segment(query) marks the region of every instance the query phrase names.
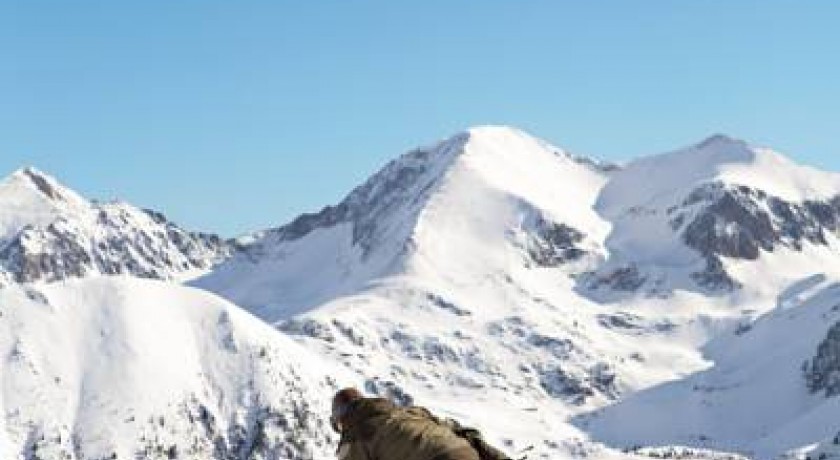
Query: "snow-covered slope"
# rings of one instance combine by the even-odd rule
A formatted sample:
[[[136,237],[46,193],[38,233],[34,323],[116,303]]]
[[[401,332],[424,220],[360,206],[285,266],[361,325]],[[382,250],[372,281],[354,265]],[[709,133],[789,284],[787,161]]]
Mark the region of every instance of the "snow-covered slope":
[[[25,168],[0,181],[0,286],[12,282],[52,281],[95,274],[127,274],[147,278],[169,279],[193,276],[208,269],[229,255],[233,248],[231,244],[214,235],[187,232],[170,222],[160,213],[140,209],[122,202],[102,203],[89,202],[51,177],[32,168]]]
[[[764,458],[835,436],[840,428],[840,398],[834,397],[840,394],[840,283],[819,275],[801,280],[780,296],[775,307],[753,323],[743,323],[741,327],[718,337],[705,346],[704,353],[714,364],[711,368],[684,379],[649,388],[597,413],[580,417],[579,424],[598,438],[622,446],[645,445],[703,445],[745,452]]]
[[[822,441],[790,452],[783,457],[786,460],[835,460],[840,458],[840,430],[837,434]]]
[[[340,373],[331,372],[320,359],[250,315],[210,293],[159,281],[119,277],[94,277],[89,279],[28,286],[13,285],[0,290],[0,435],[0,457],[6,459],[96,459],[115,458],[174,459],[330,458],[334,446],[325,415],[334,380],[347,384]]]

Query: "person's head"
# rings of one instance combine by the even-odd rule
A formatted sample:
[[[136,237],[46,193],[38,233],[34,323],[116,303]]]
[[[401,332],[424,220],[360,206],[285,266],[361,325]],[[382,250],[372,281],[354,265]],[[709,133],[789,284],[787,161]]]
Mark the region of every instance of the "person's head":
[[[356,388],[349,387],[339,391],[333,396],[330,422],[332,427],[335,431],[340,433],[343,429],[344,419],[348,411],[351,402],[364,398],[363,394]]]

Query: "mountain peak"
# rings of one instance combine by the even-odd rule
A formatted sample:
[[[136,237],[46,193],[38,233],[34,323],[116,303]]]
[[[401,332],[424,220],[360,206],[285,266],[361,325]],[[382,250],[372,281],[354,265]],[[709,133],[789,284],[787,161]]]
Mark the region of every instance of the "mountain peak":
[[[558,153],[566,153],[561,149],[556,147],[520,129],[506,125],[478,125],[469,128],[459,135],[453,136],[453,139],[465,136],[465,142],[467,145],[489,143],[505,145],[512,147],[523,147],[522,143],[536,143],[543,147]]]
[[[720,133],[716,133],[711,135],[702,141],[695,145],[695,149],[716,149],[725,148],[742,147],[740,148],[748,147],[748,143],[741,139],[735,138],[725,134]]]
[[[26,166],[18,169],[13,172],[10,176],[14,178],[26,179],[30,180],[34,177],[38,177],[43,178],[46,180],[56,181],[53,177],[46,173],[33,166]]]
[[[27,166],[19,169],[12,173],[4,183],[14,186],[22,186],[36,191],[42,196],[53,202],[62,202],[79,204],[86,203],[86,200],[62,184],[53,177],[31,166]]]
[[[618,165],[591,157],[579,155],[546,141],[518,128],[507,125],[478,125],[469,128],[458,135],[454,136],[449,140],[462,139],[464,147],[475,147],[474,150],[480,150],[483,145],[496,150],[503,148],[521,155],[535,151],[549,152],[556,157],[564,158],[601,174],[608,174],[620,169]]]
[[[615,212],[622,213],[629,203],[650,203],[656,200],[680,201],[698,187],[713,183],[720,183],[749,187],[790,202],[798,203],[811,199],[822,199],[837,196],[840,191],[840,175],[798,164],[779,152],[722,134],[715,134],[691,146],[666,153],[642,158],[629,163],[621,173],[614,177],[603,191],[599,200],[602,211],[610,215]]]
[[[526,135],[523,131],[514,127],[507,125],[497,125],[490,124],[486,125],[477,125],[468,128],[464,131],[472,137],[497,136],[508,136],[513,135],[517,136]]]
[[[714,134],[701,141],[688,147],[684,148],[662,155],[657,155],[649,159],[670,160],[691,163],[700,168],[711,167],[716,167],[723,164],[750,163],[754,162],[758,153],[758,149],[743,140],[723,134]]]

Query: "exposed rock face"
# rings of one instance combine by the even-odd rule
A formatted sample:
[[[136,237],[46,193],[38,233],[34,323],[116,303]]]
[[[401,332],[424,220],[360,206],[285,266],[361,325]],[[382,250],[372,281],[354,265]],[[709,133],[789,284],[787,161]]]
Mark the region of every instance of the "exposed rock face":
[[[792,203],[748,187],[715,183],[697,189],[687,198],[682,207],[705,203],[702,210],[685,228],[683,235],[685,243],[705,255],[715,255],[741,259],[756,260],[762,250],[770,252],[781,245],[801,251],[803,243],[827,245],[827,233],[837,233],[840,220],[840,196],[824,201],[806,201],[802,203]],[[681,227],[679,213],[672,221],[676,227]]]
[[[540,267],[556,267],[568,262],[580,259],[586,252],[577,245],[586,238],[583,233],[563,223],[555,223],[540,216],[531,232],[531,236],[528,247],[528,252],[531,258]]]
[[[563,152],[562,154],[573,161],[577,163],[606,174],[610,174],[622,170],[621,166],[615,163],[606,162],[583,156],[575,155],[571,153]]]
[[[840,322],[834,325],[828,332],[827,336],[819,345],[815,356],[810,363],[805,363],[804,373],[809,390],[813,393],[823,392],[826,397],[832,397],[840,395]]]
[[[588,399],[600,394],[611,400],[615,400],[620,396],[620,392],[616,385],[617,381],[615,371],[606,363],[598,362],[588,369],[570,371],[560,366],[551,366],[536,370],[540,376],[540,385],[550,396],[562,399],[572,404],[579,405],[584,404]]]
[[[678,325],[668,320],[663,320],[652,322],[638,315],[626,312],[618,312],[610,314],[601,314],[597,315],[598,323],[602,326],[608,329],[631,335],[643,335],[651,333],[669,333],[675,331]]]
[[[699,252],[706,260],[706,269],[691,276],[701,286],[715,290],[731,290],[740,286],[725,271],[719,257],[750,260],[759,259],[761,251],[771,252],[780,247],[785,247],[800,251],[805,243],[817,245],[828,245],[828,235],[837,232],[840,227],[840,196],[824,201],[807,201],[800,203],[793,203],[752,188],[713,182],[692,192],[682,204],[669,210],[671,226],[681,232],[684,243]]]
[[[26,176],[36,187],[39,191],[51,199],[55,200],[68,201],[66,197],[61,193],[60,189],[54,186],[48,178],[31,168],[28,168],[21,171],[21,174]]]
[[[583,275],[581,279],[587,289],[599,289],[606,287],[619,292],[634,292],[644,286],[648,279],[639,269],[635,264],[627,264],[602,273],[590,272]]]
[[[749,189],[746,194],[737,189],[730,191],[725,191],[716,197],[710,197],[712,202],[694,221],[689,224],[684,233],[684,240],[688,245],[704,254],[711,254],[753,260],[759,257],[759,249],[772,250],[776,235],[769,214],[759,208],[753,200]],[[688,200],[695,199],[696,192]]]
[[[532,354],[529,359],[523,358],[519,372],[536,377],[536,382],[545,394],[574,405],[582,405],[597,397],[607,400],[615,400],[621,393],[619,380],[611,365],[602,361],[576,343],[573,338],[565,334],[550,334],[540,331],[540,325],[517,316],[513,316],[490,324],[489,329],[492,335],[508,346],[520,351],[523,355]]]
[[[722,263],[719,258],[712,256],[705,256],[706,265],[704,270],[691,274],[691,278],[700,286],[714,292],[728,292],[740,288],[741,284],[730,276],[726,271]]]

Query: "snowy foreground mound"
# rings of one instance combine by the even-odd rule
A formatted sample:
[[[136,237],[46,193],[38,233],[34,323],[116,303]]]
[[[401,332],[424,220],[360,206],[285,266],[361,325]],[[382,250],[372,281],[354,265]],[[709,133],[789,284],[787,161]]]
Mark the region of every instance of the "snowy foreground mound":
[[[51,459],[174,459],[327,458],[333,448],[323,406],[333,390],[319,359],[253,317],[209,293],[156,281],[102,277],[40,286],[13,286],[0,290],[0,389],[0,405],[4,415],[0,432],[0,458]]]

